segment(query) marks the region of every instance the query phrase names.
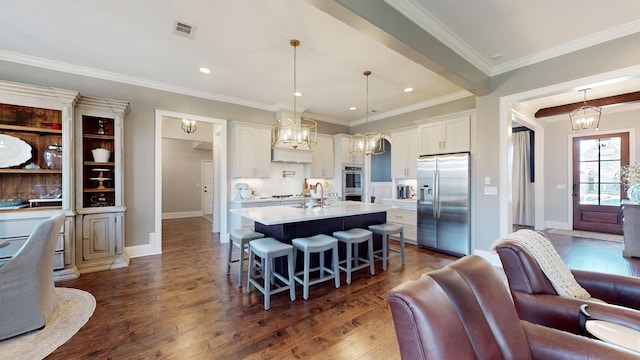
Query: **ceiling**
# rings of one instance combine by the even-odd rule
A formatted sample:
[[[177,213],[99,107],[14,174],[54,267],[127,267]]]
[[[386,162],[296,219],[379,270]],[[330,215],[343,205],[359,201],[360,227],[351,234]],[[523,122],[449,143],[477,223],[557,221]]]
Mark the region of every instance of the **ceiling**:
[[[4,4],[0,17],[2,23],[0,59],[186,94],[274,111],[293,108],[293,49],[288,42],[294,38],[302,41],[297,50],[297,89],[304,94],[297,99],[297,110],[319,120],[354,125],[363,121],[366,105],[365,69],[373,72],[369,80],[369,107],[372,120],[470,95],[465,89],[406,57],[314,6],[317,1],[283,0],[141,0],[133,1],[23,0]],[[603,2],[599,0],[540,0],[533,2],[505,0],[386,0],[387,4],[395,8],[449,47],[488,76],[497,74],[629,34],[640,31],[640,1]],[[573,94],[559,94],[539,101],[544,107],[582,100],[582,92]],[[176,35],[174,31],[176,20],[194,26],[193,38]],[[209,67],[213,72],[207,75],[199,72],[198,67]],[[402,91],[408,85],[416,89],[409,94]],[[621,90],[613,87],[606,96]],[[627,84],[637,92],[640,86]]]

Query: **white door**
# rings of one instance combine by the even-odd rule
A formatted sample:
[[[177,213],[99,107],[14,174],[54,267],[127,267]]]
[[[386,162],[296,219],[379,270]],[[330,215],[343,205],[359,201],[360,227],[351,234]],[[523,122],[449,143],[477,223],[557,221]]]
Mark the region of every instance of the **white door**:
[[[202,193],[203,215],[211,215],[213,212],[214,203],[213,198],[214,189],[213,191],[214,174],[213,161],[209,160],[203,160],[202,163],[203,191]]]

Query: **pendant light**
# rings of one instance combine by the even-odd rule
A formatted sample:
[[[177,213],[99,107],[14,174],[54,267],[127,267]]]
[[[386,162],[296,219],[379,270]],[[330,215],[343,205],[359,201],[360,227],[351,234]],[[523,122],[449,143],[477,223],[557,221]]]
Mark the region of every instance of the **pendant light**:
[[[361,132],[350,136],[350,153],[364,156],[381,154],[385,153],[384,138],[384,134],[377,132]],[[365,112],[366,119],[365,128],[368,123],[369,113],[369,77],[372,73],[371,71],[367,70],[363,73],[366,78],[366,114]]]
[[[588,88],[587,89],[579,90],[584,92],[584,100],[583,105],[579,108],[572,111],[569,114],[571,124],[574,134],[576,131],[589,130],[598,130],[602,110],[601,108],[587,105],[586,94],[587,90],[588,91],[592,89]]]
[[[311,145],[316,143],[317,135],[317,125],[316,121],[298,116],[297,109],[297,97],[303,95],[297,89],[296,76],[297,54],[296,49],[300,44],[300,40],[292,39],[289,44],[293,47],[293,113],[292,117],[277,119],[272,122],[272,147],[290,147],[294,149],[301,148],[309,149]]]
[[[188,134],[194,133],[196,130],[196,121],[194,120],[182,119],[182,130]]]

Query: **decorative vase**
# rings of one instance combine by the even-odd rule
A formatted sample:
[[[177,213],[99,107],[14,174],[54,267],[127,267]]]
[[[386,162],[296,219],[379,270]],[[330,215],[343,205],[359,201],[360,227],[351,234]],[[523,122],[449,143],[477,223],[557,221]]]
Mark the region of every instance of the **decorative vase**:
[[[637,203],[640,203],[640,182],[629,187],[627,191],[627,197],[631,200]]]
[[[110,153],[109,149],[97,148],[92,150],[92,154],[95,162],[101,163],[105,163],[109,161]]]
[[[47,146],[46,150],[44,152],[44,156],[46,168],[51,169],[62,169],[62,146],[54,143]]]

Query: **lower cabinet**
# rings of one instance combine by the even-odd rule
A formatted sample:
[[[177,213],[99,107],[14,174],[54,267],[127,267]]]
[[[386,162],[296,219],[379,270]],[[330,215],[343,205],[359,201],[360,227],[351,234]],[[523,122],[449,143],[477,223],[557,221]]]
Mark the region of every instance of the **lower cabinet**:
[[[119,268],[128,266],[128,261],[123,254],[124,224],[124,213],[120,212],[113,213],[101,213],[81,215],[77,222],[78,227],[77,232],[78,236],[76,244],[76,257],[76,263],[81,273],[105,270]]]
[[[8,212],[0,216],[0,243],[9,243],[0,249],[0,266],[6,263],[17,253],[27,240],[36,226],[43,220],[58,212],[58,211],[36,211],[32,212]],[[78,278],[78,274],[73,263],[73,254],[74,220],[74,216],[67,216],[58,233],[54,253],[53,267],[55,280],[65,280]]]
[[[417,206],[415,201],[390,199],[384,199],[381,201],[385,204],[396,206],[392,209],[387,211],[387,222],[402,225],[404,234],[405,242],[412,244],[417,244]],[[399,236],[391,236],[392,239],[399,239]]]

